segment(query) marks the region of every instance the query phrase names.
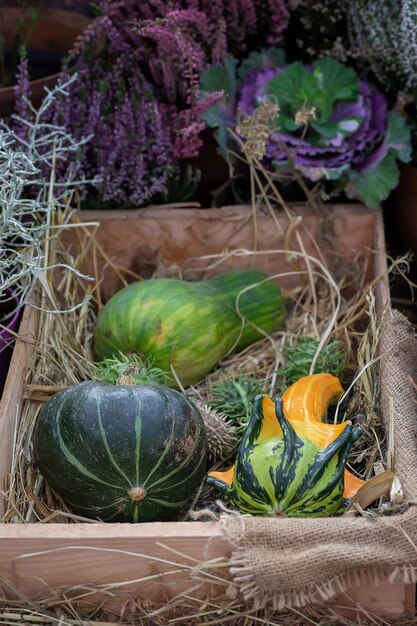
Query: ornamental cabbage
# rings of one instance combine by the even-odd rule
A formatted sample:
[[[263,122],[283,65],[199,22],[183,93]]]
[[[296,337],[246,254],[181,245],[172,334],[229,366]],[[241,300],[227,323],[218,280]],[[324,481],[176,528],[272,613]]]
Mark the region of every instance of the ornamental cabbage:
[[[227,97],[202,116],[209,126],[216,128],[215,135],[224,156],[232,146],[230,129],[235,129],[240,117],[251,119],[262,104],[275,103],[277,112],[269,127],[268,138],[262,163],[264,167],[278,171],[296,170],[311,181],[332,181],[350,197],[360,199],[369,207],[376,208],[397,184],[399,175],[397,160],[407,162],[411,160],[410,131],[405,120],[397,113],[388,111],[387,99],[358,77],[355,70],[331,58],[320,59],[307,66],[298,61],[286,65],[275,49],[258,52],[239,65],[229,57],[223,64],[208,68],[201,76],[202,94],[210,92],[213,84],[221,82]]]

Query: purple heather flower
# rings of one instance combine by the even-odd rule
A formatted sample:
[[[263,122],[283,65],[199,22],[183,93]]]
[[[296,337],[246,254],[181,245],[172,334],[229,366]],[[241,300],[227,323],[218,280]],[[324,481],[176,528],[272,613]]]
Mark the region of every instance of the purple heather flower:
[[[109,68],[101,59],[90,65],[79,69],[77,80],[70,85],[67,97],[56,100],[50,114],[51,122],[62,125],[69,134],[77,140],[88,137],[78,158],[78,168],[83,178],[94,181],[93,186],[101,204],[114,206],[141,206],[150,202],[154,196],[167,191],[169,173],[174,171],[175,163],[169,131],[164,124],[160,110],[146,81],[138,71],[125,73],[126,67],[121,61]],[[59,178],[65,178],[66,168],[72,165],[61,163],[58,172]]]
[[[23,119],[27,119],[30,116],[28,104],[31,98],[30,81],[28,63],[28,59],[25,55],[20,61],[16,78],[16,84],[14,89],[16,106],[15,107],[15,114]],[[16,119],[14,126],[14,130],[18,136],[25,140],[27,140],[28,126]]]
[[[200,136],[205,124],[201,118],[199,86],[199,78],[202,70],[212,64],[221,62],[228,53],[241,54],[250,49],[257,49],[268,44],[273,45],[281,42],[289,20],[289,13],[285,0],[146,0],[125,2],[110,0],[104,0],[98,4],[102,16],[96,22],[96,32],[107,35],[106,53],[110,59],[115,54],[129,60],[135,59],[138,68],[148,79],[164,112],[165,123],[169,125],[173,142],[174,155],[181,159],[196,156],[202,144]],[[94,27],[88,32],[87,41],[88,46],[93,40]],[[82,51],[78,41],[77,52]]]
[[[223,92],[213,92],[203,99],[198,101],[192,108],[183,110],[178,112],[175,106],[160,105],[162,114],[167,126],[171,128],[173,132],[172,139],[172,147],[174,158],[183,159],[197,157],[202,144],[200,136],[201,132],[205,129],[205,123],[202,118],[201,115],[211,107],[218,103],[223,97]]]
[[[284,33],[289,21],[289,13],[286,0],[152,0],[128,1],[102,0],[98,5],[102,14],[107,16],[117,28],[123,32],[123,38],[127,41],[132,38],[141,48],[144,43],[138,40],[131,28],[132,22],[157,21],[174,11],[194,11],[204,14],[205,18],[200,30],[192,38],[206,50],[208,64],[220,62],[226,54],[240,55],[248,50],[268,45],[275,46],[282,43]],[[213,33],[218,38],[210,45],[213,40]]]

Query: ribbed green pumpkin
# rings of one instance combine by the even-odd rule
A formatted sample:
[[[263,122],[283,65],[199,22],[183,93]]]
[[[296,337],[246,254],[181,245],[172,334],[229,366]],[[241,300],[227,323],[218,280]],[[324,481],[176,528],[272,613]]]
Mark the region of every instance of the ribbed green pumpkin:
[[[344,485],[344,474],[346,459],[351,446],[362,433],[361,427],[355,427],[349,422],[337,437],[325,447],[321,447],[295,431],[291,423],[283,414],[281,397],[276,399],[275,410],[281,433],[274,435],[269,425],[263,433],[264,419],[263,402],[264,396],[258,395],[255,400],[252,415],[245,435],[239,447],[232,477],[230,472],[215,472],[207,478],[207,483],[220,493],[229,503],[243,513],[262,515],[279,513],[292,517],[321,517],[342,513],[345,502],[343,497]],[[223,474],[228,481],[219,478]]]
[[[207,439],[203,421],[198,409],[180,393],[161,385],[126,385],[116,386],[90,381],[71,386],[53,396],[43,407],[36,423],[33,438],[33,447],[36,464],[50,486],[77,514],[110,522],[140,522],[175,519],[187,510],[204,478],[207,458]]]
[[[254,270],[240,270],[226,273],[205,281],[191,282],[174,279],[151,279],[134,283],[116,293],[107,303],[100,314],[95,331],[94,345],[97,356],[102,359],[119,351],[153,357],[153,364],[171,375],[169,385],[176,386],[171,367],[185,387],[200,380],[232,349],[240,350],[263,337],[259,329],[265,333],[271,333],[282,325],[285,318],[285,310],[282,293],[278,285],[262,272]]]

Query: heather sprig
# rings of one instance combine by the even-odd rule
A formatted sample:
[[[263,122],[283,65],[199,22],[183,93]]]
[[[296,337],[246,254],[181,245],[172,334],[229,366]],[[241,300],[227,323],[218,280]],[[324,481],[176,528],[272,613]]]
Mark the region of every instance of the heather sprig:
[[[26,120],[30,118],[29,104],[31,100],[30,79],[28,59],[26,54],[22,53],[18,72],[16,77],[16,81],[14,89],[15,95],[15,114],[22,119]],[[18,136],[23,137],[27,134],[27,128],[26,124],[16,121],[14,125],[14,130]]]
[[[145,20],[150,22],[164,18],[173,11],[196,11],[205,15],[205,24],[201,24],[200,32],[195,31],[194,40],[198,37],[207,54],[207,63],[218,63],[227,53],[240,56],[251,50],[258,49],[266,45],[275,46],[281,44],[288,24],[289,14],[286,0],[141,0],[141,2],[115,2],[111,0],[104,0],[96,5],[101,15],[107,16],[122,33],[125,40],[139,45],[131,28],[132,23],[139,23]],[[217,38],[211,49],[208,45],[213,34],[213,27],[217,32]]]
[[[63,120],[66,128],[77,138],[88,135],[90,139],[80,156],[80,166],[86,177],[98,176],[99,181],[94,188],[104,208],[109,204],[123,206],[141,206],[151,201],[153,196],[166,190],[169,171],[174,165],[169,136],[151,90],[142,76],[135,68],[129,71],[125,63],[116,63],[110,68],[104,60],[98,59],[91,65],[85,65],[78,73],[78,80],[73,83],[68,97],[57,101],[54,113],[54,120]]]
[[[183,70],[181,79],[188,90],[188,95],[181,106],[159,101],[156,96],[157,87],[143,76],[147,65],[144,60],[156,57],[149,48],[143,57],[144,49],[149,46],[149,39],[141,34],[142,48],[136,46],[133,37],[137,35],[132,28],[113,20],[116,7],[112,8],[108,6],[109,14],[98,17],[77,41],[69,58],[71,69],[62,69],[61,76],[66,79],[75,69],[78,80],[72,84],[67,97],[56,100],[50,119],[54,123],[62,123],[68,132],[77,139],[88,136],[89,140],[77,160],[77,166],[86,178],[96,180],[87,189],[88,193],[83,206],[106,208],[133,208],[150,204],[163,197],[173,201],[186,200],[195,188],[197,173],[186,167],[181,167],[180,159],[196,156],[201,146],[200,132],[206,127],[200,114],[220,97],[212,94],[205,103],[197,101],[193,104],[198,86],[199,48],[195,46],[196,56],[189,67],[188,61],[195,52],[191,37],[185,34],[172,39],[172,46],[166,53],[168,58],[172,58],[182,49]],[[22,108],[23,95],[27,89],[27,65],[22,62],[17,93],[17,107]],[[172,23],[188,28],[196,14],[170,15]],[[94,51],[100,41],[101,54],[96,58]],[[168,73],[175,78],[175,67],[170,66]],[[173,191],[180,191],[181,197],[171,196]],[[58,170],[60,176],[65,177],[65,168]],[[201,29],[204,21],[200,15]]]
[[[74,158],[57,164],[56,169],[58,180],[63,181],[73,177],[75,168],[80,178],[91,182],[82,189],[88,206],[105,208],[122,207],[139,207],[152,202],[155,196],[167,195],[171,180],[176,178],[181,170],[174,157],[170,131],[164,122],[162,112],[149,85],[133,61],[120,58],[111,64],[105,59],[99,58],[90,64],[79,61],[76,76],[64,69],[61,73],[62,80],[67,80],[66,92],[58,94],[48,112],[47,119],[49,124],[62,126],[65,133],[74,138],[80,148]],[[26,115],[15,119],[16,129],[22,143],[26,141],[27,128],[35,109],[28,110],[27,100],[21,96],[27,92],[22,78],[16,100],[18,108]],[[187,170],[182,176],[189,183],[196,177]],[[189,184],[188,188],[192,190],[195,185]],[[187,190],[187,183],[182,188]]]
[[[164,89],[157,90],[162,100],[167,100],[174,103],[180,101],[188,105],[192,105],[198,95],[199,81],[199,72],[213,60],[221,60],[226,54],[226,43],[224,35],[225,26],[223,19],[218,26],[207,21],[207,16],[204,12],[193,9],[169,11],[162,17],[156,19],[136,22],[136,26],[139,36],[153,40],[156,45],[156,55],[147,57],[147,66],[152,76],[152,83],[158,87],[162,82]]]
[[[394,95],[399,89],[403,90],[415,84],[417,77],[417,4],[411,0],[352,0],[348,5],[348,17],[351,48],[357,51],[357,61],[364,71],[370,72],[372,77],[381,89]]]
[[[223,96],[212,92],[205,102],[198,101],[199,91],[199,74],[208,63],[209,58],[222,58],[226,53],[223,20],[219,25],[207,23],[207,15],[201,11],[193,9],[170,11],[163,17],[153,21],[138,22],[138,32],[142,37],[151,39],[155,42],[157,54],[148,56],[147,66],[152,75],[152,81],[161,100],[163,108],[166,100],[172,104],[165,105],[166,119],[172,119],[171,127],[174,155],[178,158],[191,158],[197,156],[202,144],[200,135],[206,126],[200,115]],[[165,89],[159,89],[162,82]]]
[[[201,113],[214,103],[208,101],[204,109],[199,94],[199,75],[204,68],[213,63],[219,63],[230,51],[241,56],[247,49],[256,49],[267,43],[275,45],[282,40],[289,16],[285,0],[180,0],[147,0],[136,3],[116,2],[105,0],[96,5],[99,17],[78,42],[75,49],[79,59],[85,59],[98,38],[105,36],[107,41],[103,55],[111,66],[117,59],[129,63],[134,62],[152,87],[170,131],[174,157],[181,159],[196,157],[202,145],[200,135],[206,124],[201,120]]]

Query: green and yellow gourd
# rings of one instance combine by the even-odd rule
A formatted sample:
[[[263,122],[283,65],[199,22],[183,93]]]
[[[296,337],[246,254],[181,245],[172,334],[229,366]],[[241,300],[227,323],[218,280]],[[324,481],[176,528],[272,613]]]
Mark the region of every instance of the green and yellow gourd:
[[[201,380],[230,350],[241,350],[281,326],[285,318],[285,308],[282,294],[278,285],[262,272],[255,270],[236,270],[202,281],[190,282],[175,279],[151,279],[134,283],[117,292],[105,305],[99,317],[95,331],[94,346],[98,358],[102,359],[120,351],[126,354],[135,354],[152,357],[154,366],[170,374],[169,386],[177,386],[173,370],[184,388]]]
[[[205,476],[207,456],[207,439],[203,421],[197,408],[181,393],[162,385],[107,384],[89,381],[69,387],[53,396],[43,407],[36,423],[33,438],[34,456],[37,466],[51,488],[79,515],[109,522],[134,522],[175,520],[188,509]]]
[[[275,403],[267,395],[258,395],[255,400],[250,422],[238,450],[235,466],[225,472],[210,472],[207,481],[230,504],[242,512],[257,515],[280,513],[294,517],[327,516],[341,513],[348,498],[364,483],[353,477],[347,494],[345,488],[346,476],[345,463],[351,446],[362,434],[360,427],[355,427],[348,421],[341,424],[328,424],[322,423],[329,401],[340,395],[335,378],[324,378],[332,375],[319,375],[320,379],[298,381],[298,387],[283,398],[277,398]],[[285,414],[285,404],[295,412],[291,417]],[[310,384],[309,394],[300,393]],[[319,394],[321,383],[323,393]]]
[[[329,373],[319,373],[302,377],[289,386],[282,396],[283,404],[283,411],[289,420],[299,420],[318,423],[326,423],[328,407],[338,401],[344,392],[339,378]],[[345,499],[351,499],[366,482],[359,478],[345,468],[344,477],[344,491],[343,495]],[[326,424],[325,428],[325,432],[334,432],[335,425],[330,424]]]

